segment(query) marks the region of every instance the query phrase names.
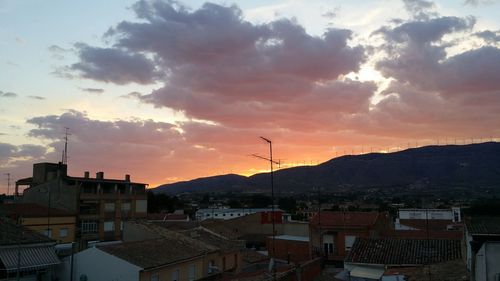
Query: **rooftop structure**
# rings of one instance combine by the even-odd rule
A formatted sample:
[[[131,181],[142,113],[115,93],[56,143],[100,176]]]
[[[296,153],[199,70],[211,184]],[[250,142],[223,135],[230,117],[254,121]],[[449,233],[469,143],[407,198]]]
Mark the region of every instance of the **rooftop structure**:
[[[83,177],[67,176],[67,165],[60,163],[38,163],[33,165],[33,177],[17,181],[15,186],[24,185],[29,187],[23,191],[23,201],[60,209],[67,211],[76,215],[76,239],[79,243],[80,248],[85,248],[89,241],[100,241],[117,240],[121,239],[121,230],[123,222],[133,218],[142,218],[147,216],[147,203],[146,184],[142,183],[132,182],[129,175],[125,175],[124,179],[106,179],[103,172],[97,172],[95,178],[91,178],[89,172],[85,172]]]

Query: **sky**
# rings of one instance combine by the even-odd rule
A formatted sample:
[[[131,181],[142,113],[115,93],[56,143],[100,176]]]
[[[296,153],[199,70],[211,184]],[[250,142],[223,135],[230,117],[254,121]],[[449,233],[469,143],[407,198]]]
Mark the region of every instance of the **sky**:
[[[462,144],[500,139],[500,0],[456,0],[450,1],[396,0],[337,1],[333,0],[215,1],[68,1],[0,0],[0,193],[7,193],[7,173],[11,178],[10,195],[16,180],[31,176],[33,163],[61,161],[66,128],[68,132],[68,169],[71,176],[83,176],[84,171],[105,172],[105,177],[119,179],[130,173],[133,181],[148,183],[152,187],[167,183],[229,173],[248,175],[269,170],[269,163],[252,155],[268,156],[269,148],[260,135],[273,141],[273,158],[281,163],[280,168],[317,164],[335,157],[373,152],[390,152],[427,145]]]

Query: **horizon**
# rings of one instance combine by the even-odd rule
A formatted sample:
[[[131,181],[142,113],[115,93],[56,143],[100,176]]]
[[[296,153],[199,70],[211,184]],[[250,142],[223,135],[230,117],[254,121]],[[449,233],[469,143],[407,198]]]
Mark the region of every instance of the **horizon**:
[[[252,175],[268,171],[269,163],[248,155],[268,155],[268,146],[259,136],[273,140],[273,156],[285,168],[324,162],[337,157],[443,144],[459,144],[500,140],[500,20],[496,11],[500,11],[500,1],[365,0],[356,2],[317,0],[304,2],[286,0],[215,2],[192,0],[173,2],[158,0],[122,0],[73,2],[59,0],[47,2],[4,0],[0,3],[0,32],[2,38],[0,60],[0,156],[0,194],[7,192],[7,172],[11,178],[9,194],[13,193],[16,180],[32,176],[32,163],[61,161],[67,127],[68,131],[68,174],[79,174],[89,170],[103,171],[112,178],[130,174],[133,180],[153,186],[225,174]]]

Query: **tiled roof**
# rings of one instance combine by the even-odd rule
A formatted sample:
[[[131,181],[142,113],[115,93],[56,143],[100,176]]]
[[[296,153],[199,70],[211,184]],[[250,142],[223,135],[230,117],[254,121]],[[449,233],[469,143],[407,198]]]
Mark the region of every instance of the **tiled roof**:
[[[16,224],[12,221],[6,218],[0,218],[0,246],[10,245],[17,244],[47,243],[51,243],[54,241],[49,238],[25,227]]]
[[[150,232],[155,233],[162,237],[172,238],[175,237],[182,240],[189,240],[191,244],[199,245],[199,247],[206,247],[207,249],[214,250],[231,251],[243,248],[244,246],[243,242],[238,240],[230,240],[216,233],[202,227],[199,227],[182,230],[172,231],[169,227],[170,224],[162,223],[156,223],[136,222],[136,226],[146,229]]]
[[[379,215],[384,215],[377,212],[339,212],[323,211],[320,213],[313,217],[310,224],[317,225],[320,221],[322,226],[337,227],[358,227],[371,226],[375,224]]]
[[[461,258],[460,240],[431,239],[427,240],[421,239],[398,239],[390,238],[382,239],[357,238],[345,262],[358,263],[363,263],[389,265],[415,265],[432,264]]]
[[[98,248],[103,251],[119,258],[127,261],[144,269],[152,268],[173,263],[182,261],[193,258],[215,251],[215,249],[211,247],[203,246],[197,243],[192,243],[191,239],[185,239],[178,237],[162,237],[164,238],[139,241],[129,242],[118,244],[99,247]]]
[[[66,211],[58,209],[52,208],[48,208],[44,206],[32,203],[13,203],[11,204],[0,204],[0,212],[4,212],[8,215],[23,216],[21,217],[32,218],[46,217],[49,215],[52,217],[75,216],[70,213]]]
[[[466,226],[467,231],[471,234],[475,235],[490,234],[496,234],[500,235],[500,217],[473,217],[467,219]]]
[[[193,239],[200,241],[204,243],[218,248],[223,252],[227,252],[244,249],[244,241],[240,240],[231,240],[202,227],[190,230],[182,231],[181,233]]]

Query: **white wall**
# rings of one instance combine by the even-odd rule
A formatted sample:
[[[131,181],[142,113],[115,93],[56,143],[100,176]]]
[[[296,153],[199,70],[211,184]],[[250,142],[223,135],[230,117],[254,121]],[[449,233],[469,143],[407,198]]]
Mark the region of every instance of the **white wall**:
[[[399,215],[399,219],[427,219],[425,218],[432,219],[449,220],[452,221],[453,219],[453,214],[451,209],[447,210],[435,209],[400,209],[398,212]]]
[[[138,281],[141,268],[104,252],[94,247],[85,250],[74,255],[74,260],[73,271],[74,275],[73,280],[80,280],[80,276],[83,274],[87,275],[88,281],[98,281],[102,280],[117,281]],[[58,274],[59,280],[69,280],[70,272],[70,257],[68,257],[63,260],[63,264],[58,269]]]
[[[496,276],[500,274],[500,242],[485,242],[476,255],[475,280],[480,281],[497,281]]]

